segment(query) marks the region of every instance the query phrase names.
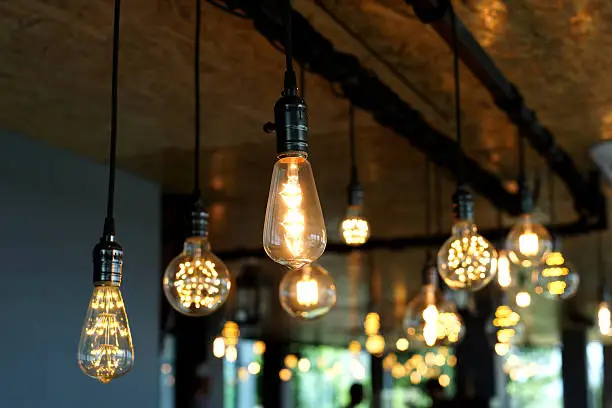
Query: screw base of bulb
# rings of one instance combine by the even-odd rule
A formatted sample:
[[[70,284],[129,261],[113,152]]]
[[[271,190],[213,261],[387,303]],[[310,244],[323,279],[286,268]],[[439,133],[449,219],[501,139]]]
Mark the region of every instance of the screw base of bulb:
[[[124,256],[123,249],[118,243],[114,234],[105,234],[96,245],[93,250],[93,282],[95,286],[120,286],[122,278],[122,269]]]
[[[352,182],[347,188],[348,196],[348,204],[351,206],[359,206],[363,205],[365,192],[363,187],[361,184]]]
[[[307,106],[304,100],[298,93],[297,87],[293,86],[284,90],[281,97],[276,103],[274,107],[275,127],[277,138],[277,150],[278,154],[282,154],[291,151],[308,153],[308,127]]]
[[[526,181],[524,179],[520,179],[518,185],[518,191],[520,199],[521,206],[521,210],[523,214],[528,214],[532,212],[534,208],[534,202],[532,194],[530,189],[527,185]]]
[[[203,237],[208,235],[208,220],[209,214],[204,210],[206,209],[199,198],[194,205],[191,214],[191,236],[199,236]]]
[[[452,202],[453,208],[453,212],[455,220],[473,220],[474,212],[474,205],[473,198],[471,194],[465,186],[460,186],[453,195]]]

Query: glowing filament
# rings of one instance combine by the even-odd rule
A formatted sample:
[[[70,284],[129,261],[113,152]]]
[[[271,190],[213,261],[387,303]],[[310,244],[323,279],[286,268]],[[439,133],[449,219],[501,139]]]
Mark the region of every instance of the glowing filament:
[[[598,314],[598,323],[600,334],[608,336],[612,334],[612,315],[607,303],[603,302],[599,305]]]
[[[341,227],[344,240],[348,245],[360,245],[364,244],[367,240],[369,236],[369,225],[367,221],[362,218],[352,217],[348,217],[343,220]]]
[[[318,304],[319,300],[319,292],[318,285],[317,281],[313,279],[309,276],[305,276],[296,284],[297,300],[298,304],[306,307],[310,307]]]
[[[504,253],[498,257],[497,264],[498,278],[498,282],[501,288],[508,288],[512,283],[510,266],[510,262],[506,254]]]
[[[374,335],[378,333],[380,329],[380,316],[376,313],[368,313],[366,316],[364,323],[365,334],[369,336],[370,336]]]
[[[426,345],[430,346],[430,347],[434,345],[438,337],[438,321],[439,315],[438,310],[436,306],[432,304],[426,307],[422,314],[425,324],[423,330],[423,335]]]
[[[567,283],[563,281],[552,281],[547,284],[547,288],[550,294],[555,295],[560,295],[564,294],[567,287]]]
[[[524,308],[528,307],[531,303],[531,297],[529,293],[525,291],[520,291],[516,296],[516,303],[518,307]]]
[[[217,337],[213,342],[213,355],[217,358],[223,358],[225,355],[225,348],[226,346],[223,337]]]
[[[186,308],[196,307],[196,309],[217,307],[220,294],[220,288],[221,283],[215,264],[209,260],[200,258],[196,258],[191,261],[184,262],[179,264],[179,270],[176,272],[174,285],[182,305]]]
[[[539,252],[539,239],[538,235],[529,230],[528,230],[519,236],[519,252],[523,255],[527,257],[531,257],[537,255]]]
[[[293,256],[300,256],[304,250],[304,241],[305,219],[301,207],[303,196],[298,177],[298,166],[293,163],[289,165],[287,182],[283,184],[283,188],[280,193],[287,210],[281,224],[285,230],[284,239],[289,250]]]
[[[463,237],[452,241],[448,253],[448,267],[456,274],[459,281],[463,284],[479,281],[487,278],[489,264],[491,264],[493,255],[489,244],[485,241],[483,237],[478,235],[474,235],[469,237]]]

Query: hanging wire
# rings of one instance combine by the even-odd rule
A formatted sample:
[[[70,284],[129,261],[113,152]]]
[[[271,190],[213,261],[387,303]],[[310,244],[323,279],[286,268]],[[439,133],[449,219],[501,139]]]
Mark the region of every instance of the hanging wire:
[[[200,53],[201,9],[201,0],[196,0],[195,42],[194,63],[194,79],[195,101],[194,140],[194,182],[193,195],[195,200],[199,199],[201,195],[200,186],[200,80],[199,76],[200,66]]]
[[[431,167],[431,163],[430,159],[426,155],[425,168],[425,209],[424,213],[425,219],[425,230],[428,237],[432,234],[432,186]],[[431,248],[427,247],[426,258],[427,262],[429,262],[431,257]]]
[[[440,168],[438,166],[434,166],[434,179],[435,201],[436,225],[437,233],[442,235],[442,219],[443,215],[442,210],[442,189]]]
[[[552,170],[548,170],[548,179],[549,195],[548,200],[549,198],[549,205],[550,221],[551,225],[556,225],[556,216],[555,193],[555,187],[554,176]]]
[[[605,262],[603,244],[603,232],[598,232],[598,264],[599,284],[602,289],[607,286],[607,280],[605,274]]]
[[[286,40],[285,48],[286,64],[286,70],[285,74],[284,83],[285,90],[293,90],[296,86],[296,80],[295,73],[293,67],[292,35],[292,15],[293,11],[292,6],[292,0],[286,0],[285,9],[285,18]]]
[[[119,45],[121,0],[115,0],[114,5],[113,38],[112,61],[111,99],[110,147],[109,148],[109,172],[107,204],[107,211],[104,230],[105,234],[115,234],[114,215],[114,208],[116,169],[117,129],[118,73]]]
[[[349,137],[350,159],[350,182],[352,186],[358,183],[358,172],[356,162],[355,132],[355,121],[354,106],[352,102],[349,102]]]
[[[306,80],[305,77],[306,69],[304,64],[300,64],[300,75],[299,84],[300,94],[303,100],[304,99],[306,98],[305,85]]]
[[[526,170],[525,147],[525,142],[519,131],[517,134],[517,148],[518,164],[519,168],[518,173],[518,183],[524,183],[526,178]]]
[[[457,159],[458,175],[457,179],[459,187],[464,185],[465,179],[462,156],[462,133],[460,103],[461,98],[460,91],[460,75],[458,49],[458,44],[457,19],[452,3],[449,2],[449,8],[451,20],[452,34],[453,62],[453,69],[455,89],[455,116],[456,128],[457,150]]]

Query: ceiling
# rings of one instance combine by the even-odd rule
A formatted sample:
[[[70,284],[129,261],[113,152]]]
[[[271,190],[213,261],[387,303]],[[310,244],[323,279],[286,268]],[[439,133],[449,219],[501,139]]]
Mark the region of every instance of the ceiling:
[[[103,161],[106,157],[109,113],[112,0],[25,0],[18,2],[0,2],[0,127]],[[612,5],[603,0],[466,0],[456,3],[457,13],[504,73],[523,93],[527,102],[585,174],[593,167],[588,157],[589,145],[612,136],[612,84],[607,77],[612,67],[612,55],[601,51],[612,45]],[[281,90],[284,56],[256,31],[252,23],[204,2],[201,73],[202,101],[203,188],[210,205],[212,242],[218,251],[259,247],[270,174],[275,156],[275,137],[262,132],[262,123],[272,119],[272,108]],[[192,70],[194,1],[183,0],[132,1],[123,3],[120,62],[119,167],[162,184],[165,192],[188,192],[192,189],[193,119],[193,74]],[[339,50],[353,55],[426,118],[430,125],[452,138],[452,59],[447,45],[400,0],[323,0],[329,14],[311,0],[294,0],[294,7]],[[360,178],[366,189],[366,216],[370,219],[374,236],[383,239],[424,233],[424,156],[365,112],[356,111],[356,128]],[[311,158],[331,240],[337,241],[339,223],[345,209],[345,187],[348,182],[348,103],[322,78],[307,72],[305,88],[311,127]],[[462,106],[467,154],[484,168],[508,182],[516,175],[516,131],[475,77],[462,68]],[[400,252],[376,251],[370,256],[380,275],[386,315],[392,320],[398,304],[418,291],[423,252],[415,250]],[[330,254],[322,259],[339,283],[339,308],[319,323],[322,333],[335,322],[349,331],[350,287],[346,256]],[[582,298],[592,298],[596,286],[594,256],[589,253],[594,237],[579,237],[566,241],[566,249],[583,274]],[[477,197],[477,220],[484,228],[497,226],[497,212],[484,198]],[[559,220],[575,220],[571,199],[564,188],[558,187],[556,197]],[[397,72],[392,70],[334,21],[333,16],[339,17]],[[529,176],[543,176],[547,167],[532,151],[528,156]],[[552,325],[536,325],[533,332],[544,341],[555,341]],[[445,174],[443,194],[445,206],[454,186],[452,175]],[[537,210],[547,222],[548,201],[543,198]],[[444,211],[442,224],[446,230],[450,224],[450,211]],[[366,304],[367,293],[360,294],[358,304]],[[542,301],[538,311],[554,307]]]

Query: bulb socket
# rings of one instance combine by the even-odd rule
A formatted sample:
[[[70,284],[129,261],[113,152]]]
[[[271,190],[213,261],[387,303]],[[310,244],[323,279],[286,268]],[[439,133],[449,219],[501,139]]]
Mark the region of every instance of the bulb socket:
[[[198,236],[203,237],[208,235],[208,219],[209,215],[205,210],[203,203],[198,199],[195,204],[191,212],[191,236]]]
[[[432,264],[428,263],[422,270],[422,279],[423,285],[432,285],[438,288],[438,272],[436,267]]]
[[[122,278],[122,271],[124,255],[122,246],[117,242],[114,234],[105,234],[96,245],[93,250],[93,282],[95,286],[120,286]]]
[[[357,182],[351,182],[347,188],[348,198],[348,202],[349,206],[362,206],[364,201],[364,196],[365,194],[363,186]]]
[[[301,152],[308,153],[308,125],[307,106],[304,100],[298,93],[297,87],[292,87],[284,90],[281,97],[276,103],[274,107],[275,128],[277,137],[277,152],[279,155],[288,152]]]
[[[534,207],[534,203],[533,196],[530,189],[527,184],[525,179],[523,178],[518,181],[518,191],[520,199],[521,209],[523,214],[529,214],[533,212]]]
[[[473,198],[471,194],[468,189],[464,186],[459,186],[453,195],[452,200],[453,215],[456,221],[464,220],[469,221],[473,221],[474,211],[474,203]]]

